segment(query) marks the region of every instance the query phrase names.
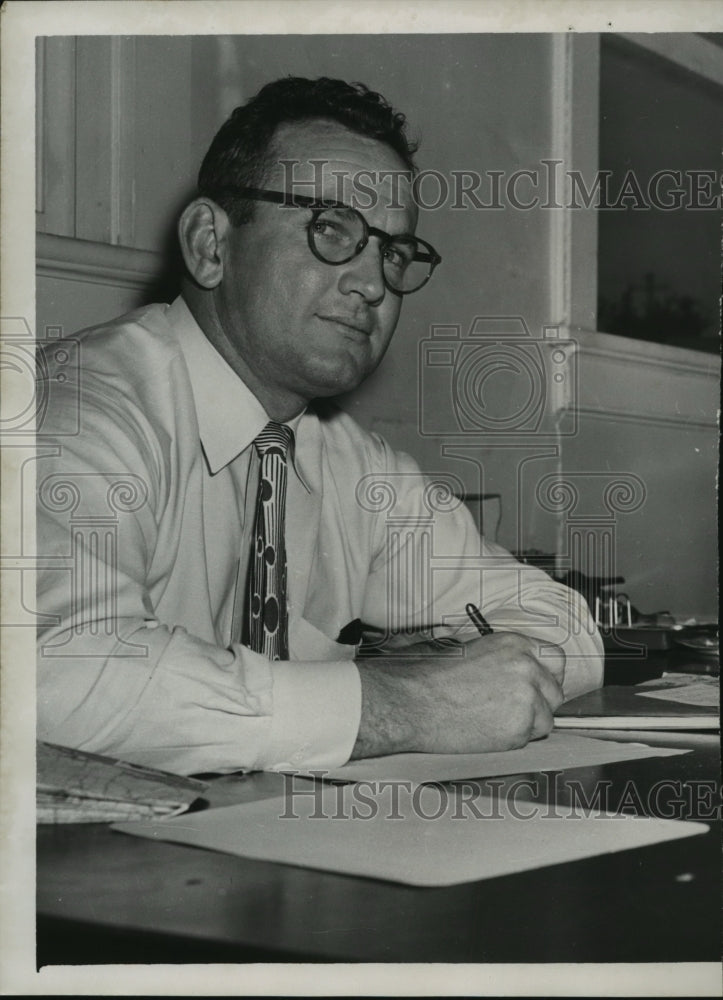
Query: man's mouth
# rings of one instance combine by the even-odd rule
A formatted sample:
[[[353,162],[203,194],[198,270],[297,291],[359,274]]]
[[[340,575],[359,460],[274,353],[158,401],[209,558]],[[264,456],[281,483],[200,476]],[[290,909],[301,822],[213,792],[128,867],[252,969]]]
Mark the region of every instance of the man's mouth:
[[[367,336],[371,335],[372,330],[371,325],[363,320],[348,316],[332,314],[319,314],[319,318],[324,321],[344,327],[356,333]]]

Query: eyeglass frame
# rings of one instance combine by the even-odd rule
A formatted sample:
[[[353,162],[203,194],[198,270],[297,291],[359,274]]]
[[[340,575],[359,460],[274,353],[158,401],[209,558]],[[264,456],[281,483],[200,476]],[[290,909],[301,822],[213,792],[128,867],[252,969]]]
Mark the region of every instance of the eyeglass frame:
[[[376,227],[370,226],[359,210],[343,202],[333,200],[319,199],[289,192],[249,187],[228,188],[229,195],[278,204],[284,207],[299,207],[312,209],[312,217],[307,226],[307,239],[310,250],[317,259],[330,266],[339,266],[349,262],[361,254],[369,242],[369,236],[375,236],[380,239],[381,250],[398,238]],[[354,212],[362,221],[363,235],[351,256],[339,261],[329,261],[321,256],[314,244],[312,232],[312,227],[322,213],[331,208],[339,208]],[[406,291],[394,288],[390,285],[382,265],[382,273],[385,285],[393,294],[406,295],[414,293],[426,285],[442,258],[430,244],[414,234],[411,238],[425,249],[426,253],[415,253],[411,260],[430,264],[429,271],[420,285]]]

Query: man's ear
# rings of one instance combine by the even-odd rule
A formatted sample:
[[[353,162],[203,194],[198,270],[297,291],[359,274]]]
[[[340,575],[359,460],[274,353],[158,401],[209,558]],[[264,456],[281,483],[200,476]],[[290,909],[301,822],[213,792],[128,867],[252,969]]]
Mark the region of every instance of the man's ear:
[[[179,241],[186,266],[190,274],[203,289],[212,289],[218,286],[223,277],[224,265],[224,247],[231,224],[226,212],[212,200],[207,198],[197,198],[187,206],[181,216],[178,226]]]

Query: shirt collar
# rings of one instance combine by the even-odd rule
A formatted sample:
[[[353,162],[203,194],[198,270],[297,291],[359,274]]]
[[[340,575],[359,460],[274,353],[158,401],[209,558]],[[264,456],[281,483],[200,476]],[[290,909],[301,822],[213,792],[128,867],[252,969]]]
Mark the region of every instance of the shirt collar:
[[[182,297],[178,297],[168,308],[166,315],[174,330],[185,361],[193,394],[201,443],[209,470],[213,476],[252,444],[255,438],[271,419],[259,401],[205,336]],[[294,431],[295,437],[304,431],[302,424],[303,412],[285,423]],[[306,479],[301,470],[295,445],[291,457],[300,479],[307,489]]]

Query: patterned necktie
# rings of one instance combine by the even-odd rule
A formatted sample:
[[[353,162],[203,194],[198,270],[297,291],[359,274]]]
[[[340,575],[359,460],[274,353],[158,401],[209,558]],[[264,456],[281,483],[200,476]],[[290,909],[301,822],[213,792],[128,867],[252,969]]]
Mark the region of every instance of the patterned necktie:
[[[249,647],[272,660],[288,660],[287,570],[284,532],[287,472],[287,451],[293,440],[293,433],[287,426],[270,421],[253,442],[261,458],[259,483],[256,504],[248,595]]]

